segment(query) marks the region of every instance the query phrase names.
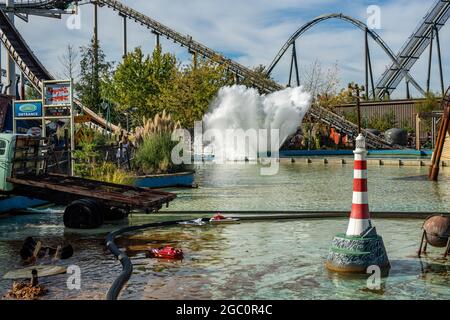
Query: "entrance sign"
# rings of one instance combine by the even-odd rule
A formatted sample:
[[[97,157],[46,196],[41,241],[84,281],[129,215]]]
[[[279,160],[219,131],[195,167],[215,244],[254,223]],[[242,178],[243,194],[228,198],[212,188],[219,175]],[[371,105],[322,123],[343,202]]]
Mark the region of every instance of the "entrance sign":
[[[42,101],[36,101],[38,100],[34,101],[15,101],[14,104],[14,116],[17,118],[27,118],[42,117]]]

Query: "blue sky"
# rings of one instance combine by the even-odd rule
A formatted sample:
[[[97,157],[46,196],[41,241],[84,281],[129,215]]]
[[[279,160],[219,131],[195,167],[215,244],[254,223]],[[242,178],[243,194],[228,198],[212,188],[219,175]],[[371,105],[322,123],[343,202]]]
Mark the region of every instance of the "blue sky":
[[[235,59],[246,66],[252,67],[261,64],[268,65],[284,43],[295,30],[308,21],[319,15],[334,12],[347,14],[365,22],[367,18],[366,10],[369,5],[378,5],[381,9],[381,30],[376,30],[380,35],[396,53],[431,6],[436,0],[389,0],[377,1],[333,0],[226,0],[170,0],[124,0],[122,2],[152,17],[184,34],[189,34],[196,40]],[[339,64],[341,84],[343,88],[349,81],[364,82],[364,69],[363,32],[343,22],[335,20],[323,23],[308,31],[297,43],[297,47],[301,69],[309,65],[316,59],[326,68],[334,63]],[[18,20],[17,26],[30,46],[48,69],[55,74],[61,74],[61,67],[58,58],[64,51],[64,47],[70,43],[77,47],[88,43],[92,33],[92,5],[81,7],[81,30],[71,30],[66,27],[66,18],[59,20],[31,16],[29,24]],[[99,15],[100,29],[100,40],[109,61],[119,61],[122,53],[122,43],[121,18],[110,9],[102,8]],[[149,53],[154,49],[154,37],[148,30],[129,20],[129,48],[140,46]],[[371,42],[371,48],[375,81],[390,63],[384,52]],[[425,87],[428,54],[424,54],[410,73]],[[276,80],[285,84],[288,76],[289,59],[283,59],[273,74]],[[174,53],[181,59],[187,61],[189,57],[186,51],[168,40],[162,39],[163,49]],[[442,52],[450,52],[450,33],[449,26],[444,26],[441,32]],[[437,65],[434,63],[432,88],[438,90],[439,86]],[[404,84],[401,84],[396,96],[400,97],[404,96]],[[445,67],[445,80],[450,78],[450,67]],[[444,53],[444,63],[448,61]]]

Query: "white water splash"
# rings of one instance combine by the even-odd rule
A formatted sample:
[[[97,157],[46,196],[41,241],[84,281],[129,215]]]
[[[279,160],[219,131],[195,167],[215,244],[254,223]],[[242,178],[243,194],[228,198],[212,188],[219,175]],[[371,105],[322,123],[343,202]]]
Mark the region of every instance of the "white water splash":
[[[204,130],[214,137],[213,141],[206,149],[212,150],[216,157],[223,157],[227,160],[236,160],[253,159],[252,155],[260,155],[268,151],[277,152],[281,146],[290,135],[294,134],[301,123],[311,104],[311,95],[299,87],[286,89],[266,95],[260,95],[257,90],[238,85],[221,88],[210,108],[211,111],[204,116]],[[249,139],[243,141],[245,145],[236,147],[236,135],[232,133],[237,131],[246,132],[246,136],[258,137],[258,139]],[[274,129],[279,130],[279,139],[274,138]],[[221,139],[216,138],[221,135]]]

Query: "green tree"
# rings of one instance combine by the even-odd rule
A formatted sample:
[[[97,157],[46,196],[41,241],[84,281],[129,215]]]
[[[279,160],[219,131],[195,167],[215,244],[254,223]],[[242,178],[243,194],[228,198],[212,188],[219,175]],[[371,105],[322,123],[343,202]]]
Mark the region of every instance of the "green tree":
[[[177,72],[177,64],[175,56],[167,53],[162,55],[161,49],[157,48],[151,56],[145,56],[140,48],[136,48],[133,52],[129,53],[118,66],[111,78],[104,82],[103,87],[104,96],[117,105],[117,111],[122,113],[127,112],[131,117],[135,125],[141,124],[143,116],[150,118],[160,111],[164,109],[160,102],[160,97],[165,88],[171,85]]]
[[[42,99],[42,95],[41,94],[38,90],[31,86],[26,86],[25,93],[26,99],[29,100],[38,100]]]
[[[421,100],[422,101],[417,102],[415,106],[417,113],[421,114],[422,113],[430,113],[433,111],[439,110],[440,108],[440,103],[439,99],[436,94],[435,94],[431,92],[427,92],[425,95],[425,99]],[[427,131],[431,131],[431,127],[432,123],[431,118],[430,116],[424,116],[422,117],[423,129]]]
[[[425,94],[425,99],[418,102],[417,102],[415,106],[418,113],[423,113],[435,111],[440,109],[440,103],[438,98],[435,93],[429,92]]]
[[[174,119],[180,121],[183,127],[192,128],[195,121],[199,121],[208,110],[209,105],[214,98],[221,87],[232,84],[234,79],[226,70],[226,67],[204,59],[198,59],[196,63],[190,65],[178,71],[175,78],[172,86],[166,87],[159,103],[174,116]]]
[[[106,61],[105,56],[99,44],[92,40],[89,46],[80,47],[81,52],[80,73],[79,81],[75,86],[79,98],[85,106],[100,114],[102,111],[101,105],[102,99],[101,85],[104,80],[110,78],[109,74],[111,70],[112,64]]]
[[[371,128],[379,130],[383,132],[392,128],[395,128],[397,125],[396,117],[394,111],[390,111],[385,113],[380,116],[374,116],[369,119],[368,123],[368,127]]]

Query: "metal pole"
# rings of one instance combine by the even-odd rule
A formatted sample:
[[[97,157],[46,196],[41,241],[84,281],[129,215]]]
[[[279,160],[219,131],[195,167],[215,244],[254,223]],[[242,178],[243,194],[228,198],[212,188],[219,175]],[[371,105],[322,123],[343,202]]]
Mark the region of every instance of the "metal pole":
[[[357,110],[358,124],[358,134],[361,134],[361,117],[360,104],[360,100],[359,93],[360,95],[359,89],[357,86],[356,91]]]
[[[100,101],[99,100],[99,71],[98,65],[99,61],[98,48],[99,50],[98,29],[98,6],[97,2],[93,2],[94,7],[93,18],[94,19],[93,23],[94,27],[93,34],[94,32],[93,39],[93,65],[94,63],[93,70],[93,99],[93,104],[95,105],[90,106],[98,110]]]
[[[151,32],[154,34],[155,34],[155,49],[158,48],[160,48],[161,50],[160,43],[160,34],[158,32],[154,31]]]
[[[125,15],[119,14],[123,19],[123,56],[124,58],[127,54],[128,53],[127,48],[127,17]]]
[[[25,82],[26,80],[25,75],[22,71],[21,75],[20,88],[20,97],[23,101],[24,100],[26,99],[25,94]]]
[[[293,44],[293,55],[295,67],[296,72],[296,76],[297,86],[300,86],[299,71],[298,66],[297,55],[295,41]]]
[[[70,173],[73,177],[74,175],[74,171],[75,161],[74,157],[75,145],[75,123],[74,119],[75,115],[74,116],[73,90],[73,79],[70,79],[70,131]]]
[[[93,3],[94,7],[93,19],[94,29],[94,42],[97,43],[98,41],[98,6],[96,2]]]
[[[438,62],[440,75],[441,87],[442,96],[444,96],[445,92],[444,81],[442,63],[441,50],[440,45],[439,32],[436,26],[434,26],[435,30],[436,38],[437,49],[438,55]]]
[[[196,69],[197,69],[197,61],[198,63],[197,59],[198,61],[197,56],[197,52],[193,51],[190,51],[190,52],[192,56],[193,68]]]
[[[366,28],[365,31],[365,90],[366,88],[365,95],[365,100],[368,100],[369,98],[369,75],[368,56],[369,55],[368,40],[368,28]]]
[[[430,36],[430,47],[429,54],[428,67],[427,86],[427,93],[431,92],[430,91],[430,87],[431,71],[432,56],[433,50],[433,43],[434,31],[434,27],[431,27]]]
[[[0,86],[3,82],[2,83],[3,78],[3,73],[1,59],[2,44],[0,44]]]
[[[290,69],[289,76],[288,87],[291,87],[292,77],[293,68],[294,60],[294,47],[293,45],[291,57]]]
[[[434,115],[432,115],[432,119],[431,132],[431,137],[432,149],[436,148],[435,147],[435,136],[436,124]]]
[[[16,96],[16,87],[15,66],[15,62],[9,54],[7,54],[7,62],[6,66],[7,80],[7,85],[10,84],[7,93],[15,98]],[[14,16],[15,16],[13,11],[7,13],[7,16],[13,25],[14,25]],[[6,0],[6,7],[10,8],[14,7],[14,0]]]
[[[409,82],[410,81],[406,80],[406,93],[407,99],[411,99],[410,92]]]
[[[367,57],[369,69],[370,75],[371,86],[372,92],[372,96],[375,101],[376,98],[375,87],[374,83],[373,72],[371,60],[370,49],[368,43],[367,44],[368,53]],[[367,87],[366,89],[368,89]]]

